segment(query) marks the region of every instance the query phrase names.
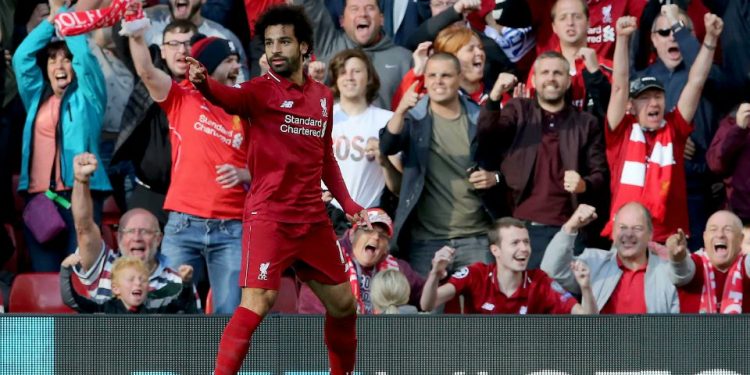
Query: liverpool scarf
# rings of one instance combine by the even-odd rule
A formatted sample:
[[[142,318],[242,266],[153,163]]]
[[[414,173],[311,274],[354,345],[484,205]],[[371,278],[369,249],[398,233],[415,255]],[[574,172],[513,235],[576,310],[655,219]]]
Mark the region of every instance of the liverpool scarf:
[[[746,255],[739,256],[729,270],[720,303],[717,301],[715,271],[705,251],[698,254],[702,259],[704,280],[701,297],[699,313],[703,314],[708,313],[737,314],[742,314],[744,264]]]
[[[357,301],[357,314],[367,314],[367,309],[365,303],[363,300],[359,280],[358,270],[360,269],[359,265],[355,263],[349,254],[343,253],[347,265],[346,269],[349,277],[349,281],[351,285],[352,291]],[[388,269],[393,269],[398,270],[400,269],[396,258],[391,255],[387,255],[385,259],[375,266],[377,271],[382,271]]]
[[[656,130],[655,143],[651,154],[647,156],[647,146],[644,132],[639,124],[633,123],[625,150],[625,159],[620,178],[619,185],[612,200],[610,220],[601,235],[607,236],[611,235],[614,218],[617,211],[624,205],[633,201],[640,202],[649,210],[653,217],[654,222],[661,222],[665,219],[667,197],[670,190],[673,170],[675,163],[672,127],[663,126]]]
[[[84,11],[68,12],[61,13],[55,16],[54,22],[59,33],[63,36],[72,36],[87,33],[96,29],[113,26],[118,21],[124,18],[121,34],[127,36],[148,26],[149,22],[143,13],[142,6],[139,0],[113,0],[111,4],[104,8]],[[136,14],[125,17],[126,10],[131,3],[137,4],[137,10]]]

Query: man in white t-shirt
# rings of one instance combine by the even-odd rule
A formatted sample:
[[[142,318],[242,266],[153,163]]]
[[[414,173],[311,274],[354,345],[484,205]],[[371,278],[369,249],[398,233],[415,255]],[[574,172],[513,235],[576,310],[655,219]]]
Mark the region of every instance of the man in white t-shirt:
[[[371,61],[365,53],[358,49],[346,49],[334,56],[329,63],[329,74],[332,84],[331,88],[337,101],[333,108],[333,127],[332,132],[334,152],[347,188],[354,201],[366,208],[379,206],[381,194],[386,183],[386,178],[378,160],[379,152],[378,144],[379,130],[385,126],[392,116],[392,112],[375,106],[372,103],[377,96],[380,84],[378,76]],[[334,201],[333,204],[339,207],[338,203]]]

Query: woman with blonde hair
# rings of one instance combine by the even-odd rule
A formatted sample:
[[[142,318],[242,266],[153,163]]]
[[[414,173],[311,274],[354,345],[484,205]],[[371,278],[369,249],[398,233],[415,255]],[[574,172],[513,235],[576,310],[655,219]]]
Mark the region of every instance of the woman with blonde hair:
[[[416,307],[408,304],[411,289],[408,281],[404,274],[398,270],[394,269],[387,269],[376,274],[372,279],[371,292],[370,296],[374,309],[377,314],[410,314],[419,312]]]

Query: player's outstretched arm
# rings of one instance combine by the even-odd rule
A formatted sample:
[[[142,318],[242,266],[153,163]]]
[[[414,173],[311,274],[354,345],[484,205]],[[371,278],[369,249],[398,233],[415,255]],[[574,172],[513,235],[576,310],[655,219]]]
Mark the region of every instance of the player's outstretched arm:
[[[206,68],[198,61],[191,57],[185,57],[188,64],[188,78],[194,85],[204,96],[208,100],[212,103],[224,109],[227,113],[247,118],[252,118],[252,94],[247,82],[240,87],[234,87],[225,85],[220,83],[208,75]]]

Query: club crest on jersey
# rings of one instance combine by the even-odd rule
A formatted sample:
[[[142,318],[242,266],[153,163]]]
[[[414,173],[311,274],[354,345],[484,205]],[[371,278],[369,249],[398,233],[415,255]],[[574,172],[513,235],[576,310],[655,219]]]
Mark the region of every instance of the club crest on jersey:
[[[260,273],[258,277],[258,280],[267,280],[268,278],[267,272],[270,265],[270,262],[260,263],[259,269]]]
[[[462,279],[469,275],[469,271],[468,267],[463,267],[454,273],[452,276],[453,277],[457,279]]]
[[[611,23],[612,21],[611,10],[612,12],[612,5],[607,5],[609,6],[604,6],[602,9],[602,18],[603,16],[602,22],[605,23]]]
[[[328,99],[324,98],[320,100],[320,104],[322,109],[322,116],[324,117],[328,117],[327,108],[327,100]]]

